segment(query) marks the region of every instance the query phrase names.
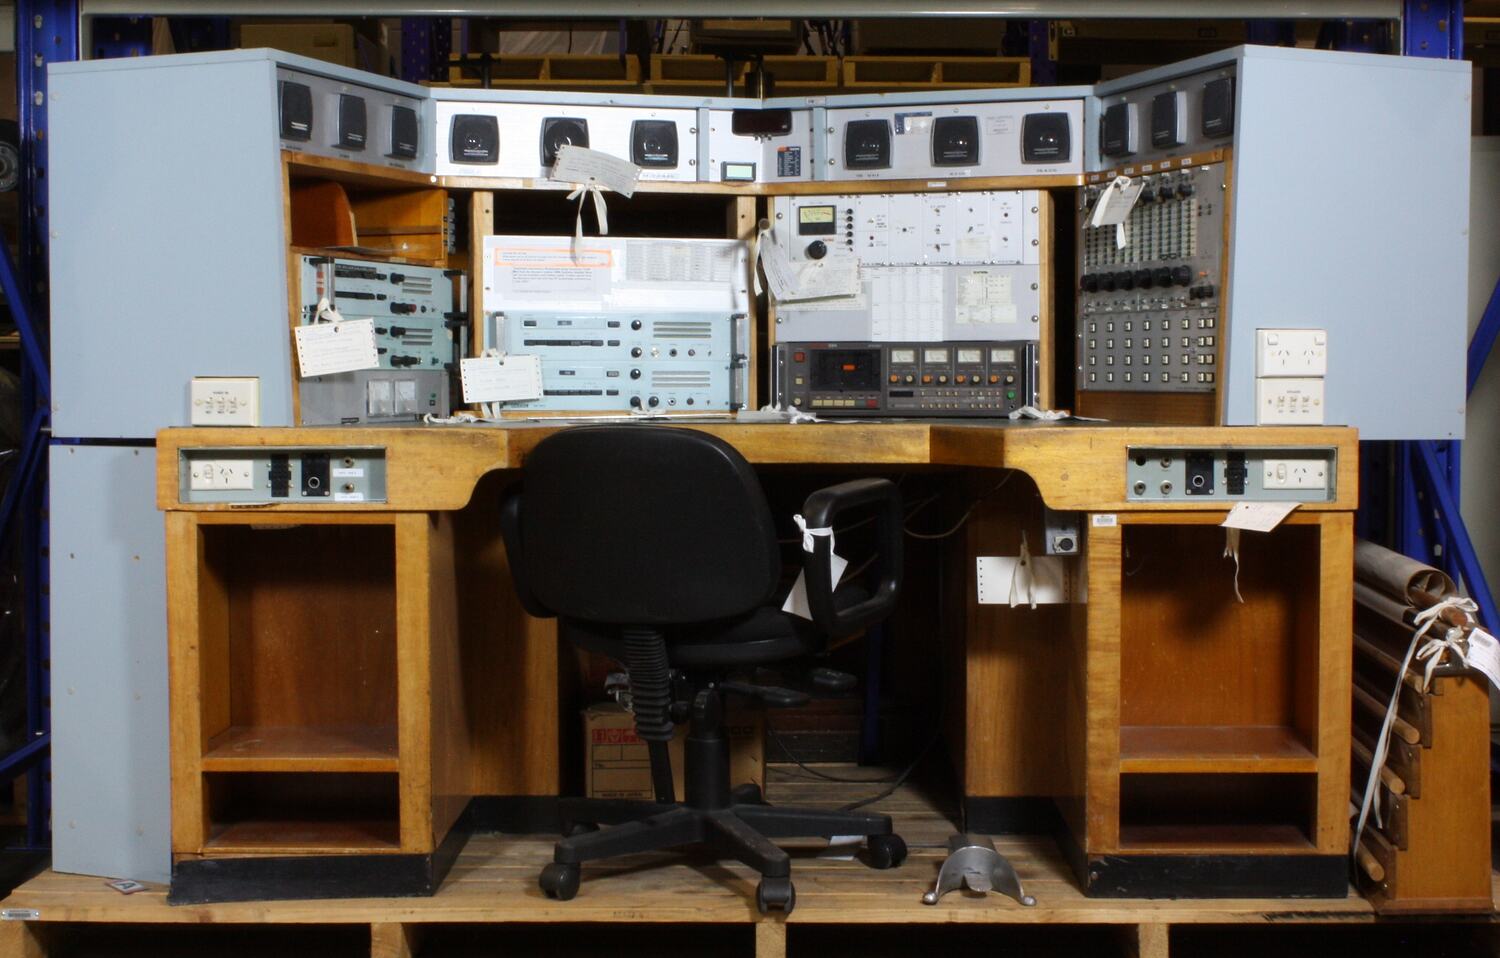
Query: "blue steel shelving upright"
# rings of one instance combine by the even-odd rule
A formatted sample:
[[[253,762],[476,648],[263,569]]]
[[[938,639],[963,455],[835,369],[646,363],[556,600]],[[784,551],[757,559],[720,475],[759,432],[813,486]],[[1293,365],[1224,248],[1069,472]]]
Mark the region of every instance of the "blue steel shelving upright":
[[[50,380],[46,346],[48,231],[47,63],[79,58],[78,8],[75,0],[20,0],[16,5],[16,49],[21,157],[19,263],[14,263],[7,249],[0,243],[0,284],[21,340],[21,397],[25,431],[16,467],[0,502],[0,542],[7,542],[12,529],[18,533],[25,661],[27,742],[0,760],[0,782],[27,772],[27,847],[39,849],[48,845],[50,801],[48,755],[50,728],[47,501],[45,476],[50,430]]]

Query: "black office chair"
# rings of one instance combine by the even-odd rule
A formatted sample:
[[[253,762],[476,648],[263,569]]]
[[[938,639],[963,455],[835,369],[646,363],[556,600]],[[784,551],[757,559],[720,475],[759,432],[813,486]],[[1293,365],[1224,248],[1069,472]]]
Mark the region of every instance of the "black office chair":
[[[539,881],[549,896],[566,900],[577,894],[583,861],[702,843],[759,870],[758,907],[791,911],[795,902],[788,855],[768,838],[866,835],[870,863],[879,868],[899,866],[907,851],[887,815],[768,806],[753,785],[731,790],[722,718],[724,692],[753,696],[772,706],[803,704],[806,694],[731,678],[732,672],[821,652],[830,636],[849,635],[891,614],[901,581],[901,517],[896,487],[883,479],[855,480],[817,491],[805,502],[804,517],[810,528],[829,527],[848,509],[874,510],[879,548],[872,592],[849,585],[832,588],[827,537],[814,536],[815,552],[804,565],[811,622],[781,612],[779,547],[770,509],[754,472],[734,448],[712,435],[681,428],[638,425],[603,425],[567,429],[543,440],[526,460],[523,487],[507,490],[502,505],[502,529],[520,602],[534,616],[558,618],[562,637],[627,664],[637,733],[648,744],[656,802],[568,799],[560,805],[565,834]],[[688,719],[684,802],[676,801],[667,749],[676,723]]]

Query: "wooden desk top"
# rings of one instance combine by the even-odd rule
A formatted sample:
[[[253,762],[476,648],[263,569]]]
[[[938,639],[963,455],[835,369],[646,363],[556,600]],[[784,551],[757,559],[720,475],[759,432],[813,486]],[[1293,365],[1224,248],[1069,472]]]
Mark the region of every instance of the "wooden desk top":
[[[1125,500],[1127,451],[1132,447],[1265,448],[1331,447],[1337,449],[1336,500],[1302,505],[1308,511],[1353,511],[1358,503],[1358,450],[1356,429],[1345,427],[1210,427],[1142,426],[1088,423],[896,421],[800,424],[687,420],[679,423],[641,422],[637,428],[696,428],[727,440],[755,465],[825,467],[1015,469],[1029,474],[1050,508],[1079,511],[1223,511],[1225,502],[1132,502]],[[517,422],[455,426],[244,428],[171,428],[158,433],[157,501],[161,510],[224,511],[245,509],[217,504],[186,504],[178,501],[178,452],[184,448],[245,449],[264,447],[384,447],[387,460],[387,502],[314,506],[297,502],[254,507],[259,511],[450,511],[464,508],[480,478],[490,472],[523,468],[528,451],[567,422]]]

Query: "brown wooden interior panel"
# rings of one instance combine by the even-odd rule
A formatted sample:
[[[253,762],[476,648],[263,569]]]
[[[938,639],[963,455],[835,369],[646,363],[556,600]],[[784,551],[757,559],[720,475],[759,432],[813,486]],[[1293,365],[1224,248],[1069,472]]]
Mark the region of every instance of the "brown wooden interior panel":
[[[388,525],[267,527],[220,525],[203,528],[210,568],[223,577],[227,588],[228,706],[232,724],[243,726],[392,726],[396,719],[396,654],[393,532]]]
[[[568,689],[559,687],[562,671],[555,621],[535,619],[525,613],[515,595],[497,519],[501,490],[518,476],[498,473],[485,476],[477,485],[472,501],[454,521],[454,548],[462,560],[458,568],[460,605],[458,611],[462,674],[463,726],[471,737],[468,787],[472,795],[554,795],[559,793],[559,742],[581,740],[577,734],[563,739],[578,721],[575,709],[562,710]]]
[[[1212,426],[1218,422],[1216,393],[1178,393],[1110,392],[1095,390],[1078,390],[1076,403],[1077,415],[1125,423],[1146,423],[1188,426]]]
[[[357,241],[355,215],[347,192],[341,183],[326,181],[293,181],[290,188],[291,245],[317,248],[354,246]]]
[[[1292,850],[1312,851],[1311,831],[1314,819],[1316,776],[1304,774],[1125,774],[1120,779],[1120,848],[1169,848],[1175,846],[1208,847],[1291,846]]]
[[[171,839],[173,854],[198,852],[207,836],[207,808],[199,762],[205,742],[205,729],[210,723],[221,724],[228,720],[216,714],[212,720],[204,718],[205,696],[227,702],[222,686],[227,670],[219,666],[206,673],[201,661],[213,653],[200,638],[200,622],[215,609],[223,609],[224,598],[204,560],[204,545],[195,516],[168,512],[165,517],[166,581],[170,712]]]
[[[1053,286],[1054,238],[1054,221],[1053,198],[1048,191],[1038,191],[1038,256],[1039,268],[1038,341],[1037,345],[1038,367],[1037,400],[1042,409],[1055,409],[1055,372],[1057,363],[1055,306]]]
[[[196,548],[197,617],[196,628],[199,685],[197,693],[200,724],[197,747],[200,755],[210,740],[231,726],[231,692],[229,600],[227,541],[214,533],[218,530],[195,525],[192,534]]]
[[[433,827],[432,764],[434,760],[432,732],[433,691],[429,637],[433,599],[429,590],[433,540],[430,517],[422,513],[399,514],[395,520],[396,642],[396,692],[399,708],[397,723],[399,770],[399,803],[400,847],[407,853],[425,853],[433,850]]]
[[[398,848],[398,775],[389,774],[329,773],[212,773],[204,777],[210,797],[209,838],[204,850],[210,854],[392,851]]]
[[[975,556],[1017,555],[1023,529],[1033,550],[1041,553],[1042,533],[1040,499],[1028,476],[1016,473],[1001,491],[981,504],[968,522],[963,557],[967,612],[965,713],[967,739],[964,750],[965,791],[968,796],[1048,797],[1069,792],[1076,745],[1066,734],[1069,711],[1081,707],[1082,690],[1062,645],[1081,627],[1082,606],[1017,607],[978,604]]]
[[[429,593],[431,710],[430,715],[432,848],[437,847],[464,809],[471,795],[469,766],[473,760],[472,730],[465,721],[464,661],[460,635],[458,581],[454,570],[459,559],[454,550],[453,513],[438,514],[433,521],[429,570],[425,587]]]
[[[1074,823],[1075,833],[1090,852],[1115,850],[1120,840],[1120,778],[1118,772],[1120,753],[1122,620],[1121,616],[1123,528],[1117,524],[1090,525],[1086,541],[1088,580],[1087,626],[1083,667],[1085,675],[1084,777],[1086,797],[1082,830]]]
[[[1319,796],[1315,839],[1320,850],[1330,854],[1348,850],[1350,829],[1343,785],[1349,778],[1351,747],[1351,725],[1353,637],[1353,577],[1354,517],[1349,513],[1330,513],[1319,517],[1319,571],[1318,606],[1313,615],[1318,631],[1317,650],[1309,650],[1308,660],[1299,676],[1297,724],[1316,744],[1319,769]]]
[[[1319,545],[1316,525],[1285,525],[1268,534],[1241,534],[1239,585],[1244,604],[1235,601],[1232,561],[1222,556],[1226,531],[1215,525],[1127,525],[1125,529],[1120,621],[1121,649],[1121,725],[1297,726],[1310,742],[1313,725],[1300,707],[1299,676],[1316,675],[1318,624]]]
[[[349,198],[359,246],[388,251],[391,255],[426,260],[437,260],[445,257],[444,220],[447,214],[447,191],[440,189],[414,189],[416,190],[353,192]]]

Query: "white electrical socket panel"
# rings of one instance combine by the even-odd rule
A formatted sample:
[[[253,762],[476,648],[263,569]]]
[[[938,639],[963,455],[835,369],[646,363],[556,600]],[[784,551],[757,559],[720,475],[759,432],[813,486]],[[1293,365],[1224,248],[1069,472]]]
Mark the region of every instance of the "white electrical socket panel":
[[[255,486],[253,472],[253,461],[248,459],[233,459],[231,460],[194,460],[191,464],[189,474],[189,485],[191,490],[253,490]]]
[[[1296,378],[1325,376],[1327,368],[1327,331],[1322,329],[1257,329],[1256,377],[1287,377]]]
[[[1313,490],[1328,489],[1328,464],[1325,460],[1303,459],[1265,459],[1263,464],[1262,489],[1298,489]]]
[[[258,377],[194,377],[191,382],[191,424],[195,426],[260,426],[259,381]]]
[[[1320,378],[1256,378],[1256,425],[1320,425],[1324,423],[1325,407],[1324,379]]]

